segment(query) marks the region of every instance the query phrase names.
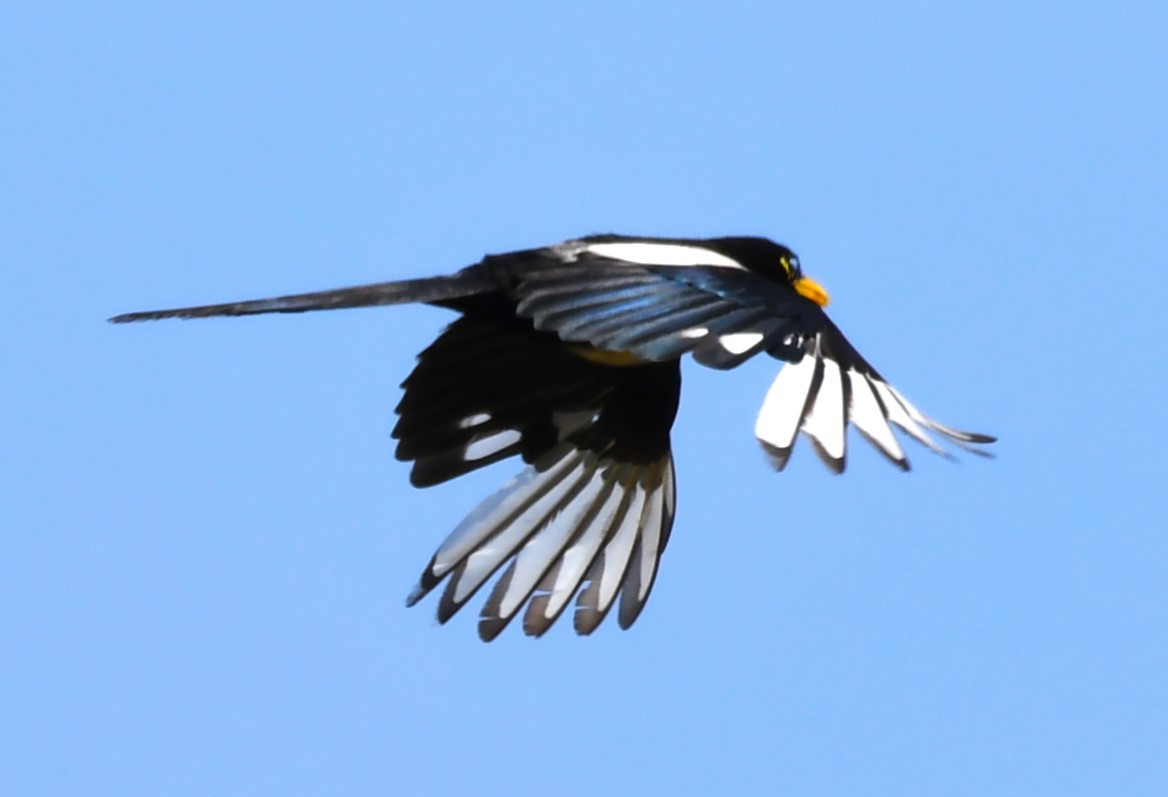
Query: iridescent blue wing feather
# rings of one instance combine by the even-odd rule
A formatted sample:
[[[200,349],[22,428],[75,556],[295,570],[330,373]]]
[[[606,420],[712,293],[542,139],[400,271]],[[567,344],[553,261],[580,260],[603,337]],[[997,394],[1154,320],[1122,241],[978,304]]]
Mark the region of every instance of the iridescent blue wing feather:
[[[518,314],[531,319],[538,330],[553,332],[566,341],[585,343],[602,350],[628,353],[647,361],[666,361],[692,352],[700,363],[717,368],[731,368],[764,350],[784,359],[802,356],[797,344],[820,314],[817,307],[744,269],[718,265],[671,266],[620,261],[594,256],[582,256],[579,260],[525,273],[514,290]]]

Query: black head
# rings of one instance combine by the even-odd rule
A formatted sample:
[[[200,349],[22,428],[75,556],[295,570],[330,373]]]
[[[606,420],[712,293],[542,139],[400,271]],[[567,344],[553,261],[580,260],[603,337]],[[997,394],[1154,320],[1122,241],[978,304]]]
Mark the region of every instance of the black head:
[[[752,272],[773,281],[790,285],[799,294],[821,306],[827,306],[828,294],[819,284],[803,275],[798,256],[786,246],[761,237],[722,237],[701,242],[708,248],[730,257]]]

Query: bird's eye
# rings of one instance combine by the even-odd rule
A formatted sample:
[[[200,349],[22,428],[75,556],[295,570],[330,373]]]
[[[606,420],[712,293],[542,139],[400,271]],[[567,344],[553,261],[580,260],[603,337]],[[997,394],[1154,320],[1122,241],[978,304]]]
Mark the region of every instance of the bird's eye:
[[[801,277],[801,268],[797,256],[792,255],[784,255],[780,257],[780,263],[787,277],[792,281]]]

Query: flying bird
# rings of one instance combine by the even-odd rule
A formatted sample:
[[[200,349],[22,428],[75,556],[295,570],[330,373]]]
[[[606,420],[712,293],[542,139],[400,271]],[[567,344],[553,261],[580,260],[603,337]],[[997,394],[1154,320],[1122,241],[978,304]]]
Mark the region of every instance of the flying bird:
[[[825,313],[827,291],[803,274],[797,256],[789,248],[758,236],[691,239],[598,235],[488,257],[453,274],[257,300],[118,315],[113,322],[248,315],[415,303],[445,307],[460,314],[419,356],[396,410],[396,458],[413,463],[409,479],[417,488],[435,485],[515,455],[527,464],[519,475],[476,507],[437,549],[406,602],[411,606],[444,583],[437,618],[444,624],[502,568],[481,611],[477,630],[484,641],[492,640],[522,611],[524,632],[542,636],[575,598],[573,622],[577,634],[591,634],[615,605],[620,627],[632,626],[648,599],[674,522],[676,488],[669,434],[678,408],[681,358],[687,354],[708,368],[731,369],[760,352],[786,362],[763,400],[754,432],[775,469],[784,469],[800,431],[831,470],[844,471],[849,422],[897,468],[910,469],[894,427],[937,453],[945,453],[937,438],[979,454],[995,438],[946,426],[924,415],[863,358]]]

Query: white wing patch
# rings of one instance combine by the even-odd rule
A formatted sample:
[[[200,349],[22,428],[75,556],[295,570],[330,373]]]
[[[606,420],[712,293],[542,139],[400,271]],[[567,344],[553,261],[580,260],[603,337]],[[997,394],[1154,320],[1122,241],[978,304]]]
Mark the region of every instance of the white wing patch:
[[[463,459],[467,461],[474,461],[486,458],[501,451],[518,442],[522,439],[522,432],[512,429],[505,429],[472,440],[466,447],[463,454]]]
[[[484,424],[490,421],[492,417],[489,413],[482,412],[473,414],[462,419],[458,424],[459,428],[466,429]]]
[[[893,430],[894,425],[934,452],[948,457],[947,452],[930,433],[934,433],[974,453],[985,454],[970,445],[992,442],[993,438],[957,430],[937,422],[923,414],[898,391],[873,372],[852,367],[846,369],[823,352],[818,338],[812,349],[797,363],[786,365],[777,376],[765,398],[756,422],[755,433],[776,468],[781,470],[787,463],[798,431],[802,431],[812,440],[817,452],[829,467],[838,473],[846,468],[846,427],[850,421],[877,449],[902,470],[909,470],[909,462]]]
[[[478,632],[485,641],[495,638],[527,603],[523,627],[529,635],[541,635],[558,618],[574,594],[579,594],[575,625],[578,633],[591,633],[621,595],[620,625],[631,625],[648,597],[673,520],[674,480],[670,455],[650,464],[615,463],[567,443],[561,444],[473,511],[439,548],[407,602],[411,606],[445,579],[438,617],[444,623],[507,563],[483,608]]]
[[[580,250],[597,256],[641,265],[664,266],[708,266],[741,269],[745,268],[741,264],[725,255],[699,246],[646,242],[612,242],[608,243],[589,243]]]
[[[731,333],[722,335],[719,339],[720,344],[729,354],[739,355],[751,350],[757,346],[763,341],[765,336],[760,332],[741,332],[737,333]]]

